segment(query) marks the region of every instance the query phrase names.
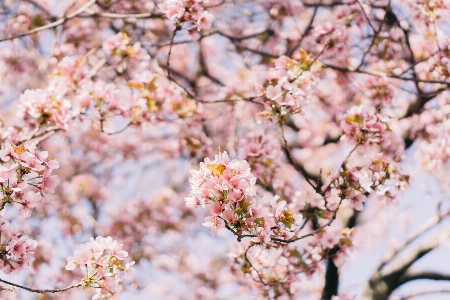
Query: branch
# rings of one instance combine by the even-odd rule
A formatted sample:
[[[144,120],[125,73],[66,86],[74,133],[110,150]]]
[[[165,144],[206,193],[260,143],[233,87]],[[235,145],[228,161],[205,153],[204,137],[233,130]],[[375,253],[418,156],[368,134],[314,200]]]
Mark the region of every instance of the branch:
[[[325,1],[320,0],[318,1],[302,1],[302,4],[307,7],[330,7],[342,5],[344,5],[346,4],[342,2],[344,1],[329,1],[323,0]]]
[[[4,280],[0,278],[0,282],[2,282],[9,285],[23,289],[28,291],[31,292],[43,294],[44,293],[54,293],[66,291],[73,288],[81,287],[82,285],[82,283],[81,282],[74,285],[69,286],[64,288],[58,289],[35,289],[23,286]]]
[[[245,260],[256,273],[257,273],[259,280],[257,280],[253,279],[253,280],[262,284],[265,286],[270,286],[283,284],[285,282],[283,281],[277,281],[270,283],[264,282],[264,281],[260,273],[253,265],[248,258],[247,254],[250,248],[251,248],[256,245],[259,245],[256,243],[254,243],[248,247],[245,252],[244,255]]]
[[[98,13],[91,9],[86,9],[85,13],[86,13],[91,17],[98,17],[105,18],[118,19],[135,18],[133,19],[150,18],[160,18],[164,15],[160,14],[156,14],[148,12],[149,13],[142,13],[132,14],[134,13],[126,14],[121,14],[105,12],[106,13]],[[85,16],[81,16],[79,17],[83,17]]]
[[[318,7],[315,7],[313,13],[307,26],[300,39],[294,47],[290,50],[288,54],[289,58],[299,46],[300,46],[304,39],[312,29],[314,27],[312,26],[316,16],[317,15]]]
[[[302,175],[309,185],[315,190],[316,190],[321,187],[316,186],[312,181],[312,180],[317,181],[317,178],[308,173],[305,168],[301,165],[297,163],[290,150],[286,139],[284,134],[283,125],[281,121],[279,121],[278,124],[280,135],[282,142],[282,147],[290,164],[295,168],[295,170],[302,174]]]
[[[356,0],[356,2],[360,7],[369,25],[372,29],[375,34],[377,32],[374,27],[370,21],[370,20],[367,15],[362,4],[358,1],[360,0]],[[374,38],[375,40],[375,35]],[[380,27],[381,29],[381,26]]]
[[[95,4],[97,0],[90,0],[90,1],[78,9],[74,12],[63,17],[54,22],[48,24],[34,29],[27,32],[10,37],[6,38],[0,39],[0,43],[1,42],[18,38],[30,35],[39,32],[56,27],[63,24],[69,20],[76,17],[81,14],[85,12],[88,8]]]
[[[404,283],[415,280],[420,280],[424,279],[433,280],[441,280],[450,281],[450,274],[445,274],[429,271],[424,271],[420,272],[408,272],[401,278],[401,282]]]
[[[396,247],[386,254],[382,259],[382,261],[378,268],[378,271],[381,271],[383,267],[387,264],[398,254],[406,247],[419,238],[425,233],[440,223],[442,219],[450,215],[450,211],[440,216],[435,216],[429,219],[425,222],[414,232],[400,245]]]
[[[421,291],[413,293],[412,293],[408,295],[404,296],[397,300],[406,300],[415,297],[423,295],[441,293],[450,293],[450,289],[437,289],[433,290]]]
[[[224,33],[225,32],[217,31],[213,32],[209,35],[216,34],[218,34],[229,39],[233,41],[240,41],[256,37],[260,35],[267,34],[273,34],[274,32],[274,31],[270,29],[269,29],[264,30],[264,31],[248,35],[238,37],[229,35]]]
[[[325,63],[322,63],[324,66],[341,72],[344,73],[357,73],[370,75],[384,78],[385,77],[397,79],[405,81],[409,81],[421,83],[435,83],[447,85],[449,88],[450,86],[450,82],[446,81],[436,80],[428,80],[417,78],[407,78],[400,76],[392,74],[378,72],[361,70],[351,70],[345,67],[341,67]]]
[[[392,266],[386,270],[380,272],[381,276],[387,278],[393,275],[397,278],[405,273],[410,266],[424,256],[442,244],[442,239],[448,239],[449,233],[445,233],[439,237],[434,236],[428,240],[422,243],[412,250],[405,254],[397,261],[392,263]],[[402,284],[396,284],[396,288]]]

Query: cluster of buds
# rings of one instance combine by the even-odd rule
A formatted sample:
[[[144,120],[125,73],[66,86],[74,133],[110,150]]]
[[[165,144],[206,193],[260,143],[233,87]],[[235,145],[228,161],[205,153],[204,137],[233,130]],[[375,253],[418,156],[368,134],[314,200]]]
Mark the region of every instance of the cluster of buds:
[[[5,205],[13,203],[15,207],[21,210],[21,215],[26,218],[31,215],[31,209],[37,206],[43,194],[50,192],[53,193],[56,182],[56,175],[51,175],[53,170],[59,168],[59,163],[55,160],[49,159],[48,152],[44,151],[38,152],[33,145],[23,146],[25,145],[16,146],[13,144],[5,143],[4,148],[0,150],[0,161],[4,162],[0,166],[0,185],[1,189],[0,193],[2,200],[0,210],[4,209]],[[33,192],[32,189],[38,189],[38,192]]]
[[[294,59],[283,56],[276,59],[274,63],[275,67],[268,70],[267,83],[264,87],[256,83],[255,87],[258,95],[266,97],[266,102],[271,106],[271,110],[278,115],[283,115],[297,113],[303,113],[304,106],[308,104],[313,88],[317,84],[316,79],[311,69],[314,63],[314,59],[302,49]]]
[[[176,20],[176,27],[180,26],[185,23],[193,23],[193,27],[189,31],[195,30],[199,31],[203,29],[210,29],[212,24],[215,19],[214,15],[205,10],[201,5],[202,2],[207,2],[207,0],[166,0],[158,6],[160,11],[166,15],[168,19],[172,20]]]
[[[295,234],[295,230],[291,229],[295,223],[300,222],[301,216],[296,214],[294,210],[290,210],[286,205],[286,201],[279,201],[279,197],[275,196],[269,206],[257,205],[255,200],[256,192],[256,178],[252,175],[247,160],[229,160],[227,153],[223,152],[216,156],[212,162],[209,158],[205,158],[204,163],[200,163],[200,170],[191,170],[191,193],[185,200],[188,207],[206,206],[206,204],[210,204],[209,216],[205,218],[204,226],[211,227],[211,231],[214,236],[218,230],[225,227],[234,233],[239,239],[246,236],[253,237],[254,243],[269,243],[272,238],[290,238]]]
[[[122,249],[123,245],[109,236],[105,238],[101,237],[91,238],[89,243],[80,245],[80,250],[75,250],[74,255],[67,258],[67,265],[64,267],[68,270],[74,270],[79,266],[85,275],[81,282],[83,288],[92,287],[96,288],[97,292],[92,299],[100,299],[104,298],[115,299],[122,289],[121,282],[121,276],[123,272],[126,277],[133,272],[134,261],[126,264],[123,261],[128,257],[128,253]]]
[[[0,219],[0,235],[1,239],[0,248],[0,270],[7,274],[12,272],[17,274],[27,265],[34,261],[34,251],[37,246],[37,242],[31,239],[26,235],[16,230],[11,228],[8,221]]]

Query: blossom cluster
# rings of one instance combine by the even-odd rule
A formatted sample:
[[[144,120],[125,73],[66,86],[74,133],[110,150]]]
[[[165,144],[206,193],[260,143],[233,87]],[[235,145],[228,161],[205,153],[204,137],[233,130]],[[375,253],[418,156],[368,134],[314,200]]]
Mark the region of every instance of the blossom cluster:
[[[88,74],[87,68],[79,61],[69,57],[64,57],[59,63],[51,78],[47,89],[27,90],[19,97],[19,109],[18,114],[29,126],[33,127],[52,124],[66,130],[68,129],[71,121],[75,116],[79,115],[80,109],[80,104],[72,102],[71,93],[77,89],[78,85],[87,80]]]
[[[331,55],[343,50],[344,50],[346,40],[348,39],[347,32],[344,25],[340,24],[334,24],[330,22],[326,22],[326,23],[319,25],[315,27],[312,34],[318,44],[319,43],[321,45],[319,51],[325,47],[324,52],[329,55]]]
[[[445,79],[450,77],[450,38],[441,49],[431,60],[430,58],[430,63],[432,64],[429,69],[429,72],[436,78],[441,79]]]
[[[7,274],[13,273],[17,274],[26,266],[34,261],[34,251],[37,246],[37,242],[15,229],[10,227],[10,223],[6,220],[0,219],[0,235],[1,239],[0,248],[0,270]]]
[[[126,33],[120,32],[108,38],[103,42],[102,47],[104,51],[107,55],[109,59],[109,62],[113,65],[118,65],[118,71],[121,72],[125,69],[130,59],[134,62],[137,63],[144,61],[149,61],[150,57],[144,49],[142,49],[141,45],[138,41],[132,44],[132,40]]]
[[[140,123],[144,121],[148,121],[152,122],[157,118],[177,117],[182,118],[192,117],[199,110],[195,101],[188,98],[178,89],[173,86],[167,79],[147,70],[136,75],[133,79],[128,82],[128,85],[136,91],[133,95],[135,99],[134,105],[131,109],[131,122],[136,123]]]
[[[303,243],[290,244],[285,247],[273,247],[268,249],[265,245],[247,244],[243,243],[234,251],[228,254],[231,259],[232,271],[237,276],[247,275],[251,277],[264,298],[268,298],[270,293],[274,293],[273,298],[281,298],[285,295],[299,297],[306,292],[306,288],[301,286],[303,280],[299,278],[298,273],[300,272],[306,276],[310,280],[315,274],[324,272],[324,259],[332,259],[337,266],[341,265],[345,256],[348,255],[349,251],[353,245],[350,235],[353,232],[347,228],[340,231],[338,230],[327,228],[312,237]],[[269,286],[276,283],[279,288],[273,289]]]
[[[166,0],[161,4],[159,6],[159,10],[166,15],[168,19],[173,20],[175,19],[177,23],[175,24],[178,26],[188,22],[193,23],[193,27],[189,30],[195,30],[199,31],[203,29],[210,29],[212,24],[215,19],[214,15],[209,12],[205,10],[201,4],[208,1],[202,0]]]
[[[143,248],[144,243],[140,240],[147,234],[157,235],[171,230],[180,231],[192,220],[192,211],[182,203],[181,203],[172,189],[164,188],[158,192],[154,199],[134,199],[121,206],[117,207],[112,216],[114,221],[110,228],[115,237],[121,240],[126,248],[130,248],[137,243]],[[135,236],[139,237],[136,240]]]
[[[53,125],[66,130],[77,120],[81,121],[92,116],[97,117],[101,122],[118,115],[128,119],[130,124],[139,124],[146,120],[152,122],[158,119],[177,117],[184,118],[194,116],[198,108],[195,101],[189,99],[168,80],[148,70],[140,73],[133,74],[133,79],[128,81],[128,86],[140,92],[133,92],[132,96],[128,96],[125,100],[120,97],[121,91],[115,83],[107,83],[102,80],[91,80],[86,64],[69,57],[65,57],[59,63],[51,78],[47,89],[27,90],[20,96],[18,114],[25,122],[29,131],[47,125]],[[114,44],[108,49],[114,52],[121,51],[121,46],[108,41],[106,44]]]
[[[431,1],[427,0],[419,0],[417,1],[411,2],[413,6],[417,6],[417,7],[421,14],[422,14],[428,18],[430,22],[434,22],[433,21],[441,16],[443,12],[448,14],[450,10],[450,5],[447,1],[443,0],[435,0]]]
[[[384,147],[390,145],[390,136],[388,122],[388,117],[379,112],[378,113],[374,107],[365,107],[363,105],[352,107],[346,114],[344,120],[342,120],[340,125],[344,133],[346,138],[353,140],[360,144],[368,143],[369,144],[379,144]]]
[[[91,299],[103,299],[101,298],[117,299],[118,293],[122,290],[121,281],[122,272],[127,276],[133,272],[134,261],[126,264],[123,262],[128,256],[128,252],[121,249],[123,245],[109,236],[105,238],[101,237],[91,238],[89,243],[80,245],[80,250],[75,250],[74,255],[67,258],[67,263],[65,267],[68,270],[74,270],[79,266],[85,275],[81,282],[83,288],[90,287],[97,288],[96,295]]]
[[[392,99],[394,95],[394,89],[385,78],[379,77],[372,77],[366,81],[366,96],[375,104],[390,104]]]
[[[286,201],[278,201],[280,196],[275,196],[268,207],[256,203],[255,199],[256,193],[256,178],[252,174],[247,161],[234,159],[230,161],[227,153],[223,152],[216,156],[212,162],[209,158],[205,158],[204,163],[200,163],[200,170],[191,170],[191,191],[189,197],[185,198],[187,206],[195,208],[199,205],[203,207],[210,203],[209,216],[205,218],[204,226],[211,227],[212,236],[216,234],[218,230],[226,227],[239,237],[246,235],[254,237],[255,242],[264,242],[269,243],[274,236],[288,238],[294,235],[294,231],[289,230],[293,225],[301,220],[301,216],[286,207]]]
[[[379,200],[383,200],[388,204],[397,204],[396,197],[398,193],[403,191],[409,182],[409,176],[402,174],[400,168],[396,162],[380,154],[376,158],[372,159],[368,166],[347,166],[346,164],[340,172],[338,177],[332,181],[330,185],[331,189],[326,192],[326,206],[333,209],[337,207],[342,199],[349,201],[350,206],[358,211],[363,211],[363,203],[367,201],[367,196],[372,193],[376,194]]]
[[[21,215],[26,218],[30,217],[32,208],[36,207],[44,194],[49,193],[53,193],[56,182],[56,175],[52,175],[52,171],[60,166],[56,160],[49,159],[47,151],[37,151],[34,145],[25,145],[15,146],[14,144],[4,143],[4,148],[0,150],[0,162],[4,162],[0,166],[0,181],[2,201],[0,210],[3,210],[7,204],[13,203],[16,208],[21,210]],[[33,191],[32,187],[37,188],[38,192]]]
[[[278,168],[281,164],[283,156],[280,143],[278,141],[277,137],[262,130],[256,130],[250,132],[242,141],[242,149],[241,158],[248,162],[252,172],[259,180],[265,184],[267,184],[271,182]]]
[[[316,78],[312,69],[315,61],[304,50],[300,50],[299,54],[294,57],[298,59],[292,59],[285,56],[281,56],[275,60],[274,67],[268,70],[267,80],[268,84],[264,87],[258,84],[254,85],[259,95],[263,95],[270,106],[278,114],[284,115],[290,113],[303,113],[304,106],[308,104],[314,87],[317,82]]]

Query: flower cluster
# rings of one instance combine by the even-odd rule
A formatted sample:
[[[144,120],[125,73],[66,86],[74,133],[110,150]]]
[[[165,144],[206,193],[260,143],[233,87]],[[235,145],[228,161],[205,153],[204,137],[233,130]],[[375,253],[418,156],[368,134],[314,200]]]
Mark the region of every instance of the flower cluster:
[[[433,21],[441,16],[443,12],[449,13],[447,12],[450,11],[450,5],[447,1],[443,0],[435,0],[431,1],[427,0],[420,0],[412,2],[412,5],[417,6],[420,12],[429,19],[430,22],[434,22]]]
[[[119,96],[119,91],[114,83],[106,83],[100,80],[95,82],[89,81],[85,83],[80,87],[80,93],[76,96],[76,100],[79,104],[81,108],[88,108],[92,103],[97,111],[99,111],[100,115],[103,116],[110,112],[115,112],[123,115],[127,115],[130,110],[130,104],[126,101],[120,101]]]
[[[390,143],[389,127],[387,123],[388,118],[381,113],[377,112],[374,107],[365,107],[361,105],[361,106],[352,107],[346,114],[344,120],[342,120],[340,125],[344,133],[346,138],[353,140],[361,144],[367,143],[368,144],[379,144],[382,146],[388,146]]]
[[[269,298],[269,293],[274,293],[275,298],[282,297],[286,295],[293,296],[300,299],[302,293],[306,292],[305,288],[299,286],[303,280],[298,277],[299,271],[309,279],[316,274],[324,272],[324,259],[333,259],[336,265],[341,265],[344,256],[352,246],[352,241],[350,235],[352,231],[347,228],[340,231],[338,230],[327,228],[300,244],[298,243],[290,244],[284,247],[275,247],[267,248],[266,245],[262,245],[241,243],[237,249],[228,255],[231,259],[232,271],[237,276],[247,275],[253,279],[256,285],[255,288],[262,294],[264,298]],[[278,288],[272,290],[270,286],[276,283]]]
[[[409,176],[401,174],[400,169],[396,162],[391,161],[380,155],[372,160],[369,166],[363,168],[359,166],[350,167],[344,166],[339,175],[339,178],[335,179],[330,186],[334,188],[327,192],[327,196],[326,200],[328,207],[337,205],[339,199],[348,200],[352,208],[359,211],[363,210],[363,203],[367,201],[366,196],[374,192],[380,200],[385,200],[387,204],[397,204],[396,196],[398,192],[403,191],[409,182]]]
[[[372,77],[366,81],[366,94],[369,99],[375,104],[390,104],[392,99],[394,95],[394,90],[392,86],[388,82],[385,78],[379,77]]]
[[[26,235],[12,228],[7,220],[0,219],[0,235],[1,239],[0,248],[0,270],[7,274],[12,272],[17,274],[27,265],[34,261],[34,251],[37,246],[37,242],[31,239]]]
[[[242,141],[242,152],[241,157],[248,162],[251,168],[252,172],[259,180],[265,184],[269,184],[272,180],[277,170],[281,164],[283,156],[280,143],[278,141],[277,137],[262,130],[256,130],[250,132]]]
[[[33,144],[26,146],[22,145],[18,146],[9,143],[5,143],[4,148],[0,150],[0,161],[5,163],[0,164],[0,181],[2,201],[0,210],[3,210],[6,204],[14,203],[14,207],[21,210],[21,215],[26,218],[31,215],[31,209],[37,206],[43,194],[48,193],[53,193],[56,182],[56,175],[51,175],[53,170],[59,168],[59,163],[55,160],[49,159],[48,152],[44,151],[38,152]],[[33,192],[31,187],[38,188],[38,192]]]
[[[313,30],[312,36],[317,40],[315,41],[321,45],[319,50],[326,46],[325,52],[328,56],[344,50],[346,42],[348,38],[346,32],[345,26],[341,24],[334,24],[330,22],[326,22],[326,23],[316,26]]]
[[[115,65],[121,63],[125,63],[126,58],[134,59],[140,61],[146,61],[150,59],[150,57],[145,50],[141,48],[141,43],[137,42],[133,44],[131,38],[125,33],[120,32],[110,37],[103,42],[102,47],[106,54],[110,56],[110,60],[111,64]],[[125,68],[120,68],[118,69],[122,70]]]
[[[128,86],[140,92],[133,93],[136,100],[131,112],[131,122],[138,123],[145,121],[154,121],[155,118],[173,117],[186,118],[191,117],[197,112],[198,108],[196,102],[188,98],[178,89],[173,86],[167,79],[147,70],[141,73],[136,75],[134,79],[128,81]]]
[[[204,163],[200,163],[200,170],[191,170],[191,191],[189,197],[185,198],[187,207],[195,207],[210,204],[209,216],[205,218],[204,226],[211,227],[212,235],[215,235],[218,229],[227,228],[240,238],[245,235],[254,237],[255,242],[270,242],[272,237],[290,238],[294,233],[288,231],[296,222],[300,221],[301,217],[286,207],[286,201],[278,201],[279,197],[275,196],[268,207],[257,205],[254,199],[256,195],[256,178],[251,174],[249,164],[244,160],[229,160],[227,153],[223,152],[216,156],[212,162],[209,158],[205,158]]]
[[[65,57],[59,64],[52,77],[46,90],[36,89],[38,90],[27,90],[19,97],[19,110],[18,114],[28,125],[35,126],[53,124],[63,129],[67,130],[73,117],[77,115],[77,110],[72,109],[74,105],[69,97],[66,97],[70,92],[75,90],[80,83],[86,80],[87,74],[86,68],[79,62],[71,58]]]
[[[265,96],[266,100],[273,110],[284,115],[290,113],[303,113],[304,106],[308,104],[313,88],[317,84],[316,79],[311,69],[315,61],[304,50],[300,50],[299,55],[295,56],[296,60],[283,56],[277,58],[274,63],[275,67],[268,70],[267,85],[264,87],[258,84],[255,86],[258,94]]]
[[[204,0],[166,0],[161,4],[159,6],[159,10],[167,16],[171,20],[177,19],[176,20],[178,27],[184,23],[190,22],[194,24],[190,30],[197,29],[197,31],[204,29],[210,29],[212,24],[215,19],[214,15],[204,9],[201,5],[202,2],[208,2]]]
[[[122,249],[123,245],[109,236],[105,238],[101,237],[91,238],[89,243],[80,245],[80,250],[75,250],[74,255],[67,258],[67,265],[64,267],[68,270],[73,270],[80,267],[85,275],[81,283],[83,288],[89,287],[93,287],[97,288],[97,293],[92,299],[100,299],[109,297],[109,299],[116,299],[119,293],[122,289],[120,277],[123,272],[126,276],[133,272],[134,261],[126,264],[123,261],[128,257],[128,253]]]

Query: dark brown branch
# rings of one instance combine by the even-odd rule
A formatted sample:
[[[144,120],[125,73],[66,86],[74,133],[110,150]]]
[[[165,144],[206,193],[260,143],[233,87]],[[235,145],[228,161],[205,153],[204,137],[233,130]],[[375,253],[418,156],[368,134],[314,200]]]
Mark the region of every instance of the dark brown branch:
[[[19,288],[26,290],[30,292],[43,294],[44,293],[54,293],[66,291],[73,288],[81,287],[82,285],[82,283],[81,282],[77,284],[69,286],[64,288],[58,289],[35,289],[23,286],[4,280],[0,278],[0,282]]]
[[[412,78],[404,77],[388,73],[384,73],[376,72],[361,70],[351,70],[345,67],[336,66],[331,64],[323,63],[324,66],[337,71],[344,73],[357,73],[380,77],[385,77],[397,79],[405,81],[409,81],[421,83],[434,83],[448,85],[446,86],[450,87],[450,82],[446,81],[436,80],[428,80],[417,78]]]
[[[450,274],[444,274],[435,272],[427,271],[424,271],[420,272],[407,272],[399,281],[403,284],[410,281],[417,280],[421,280],[425,279],[432,280],[439,280],[450,281]]]
[[[278,125],[281,139],[282,143],[282,147],[288,161],[294,168],[294,169],[300,173],[311,187],[315,190],[317,190],[318,186],[317,184],[318,178],[314,176],[313,176],[308,172],[307,172],[305,168],[296,161],[291,152],[284,134],[283,123],[279,120]]]
[[[344,5],[346,4],[342,2],[344,1],[332,1],[320,0],[318,1],[302,1],[302,4],[306,7],[330,7],[342,5]]]

